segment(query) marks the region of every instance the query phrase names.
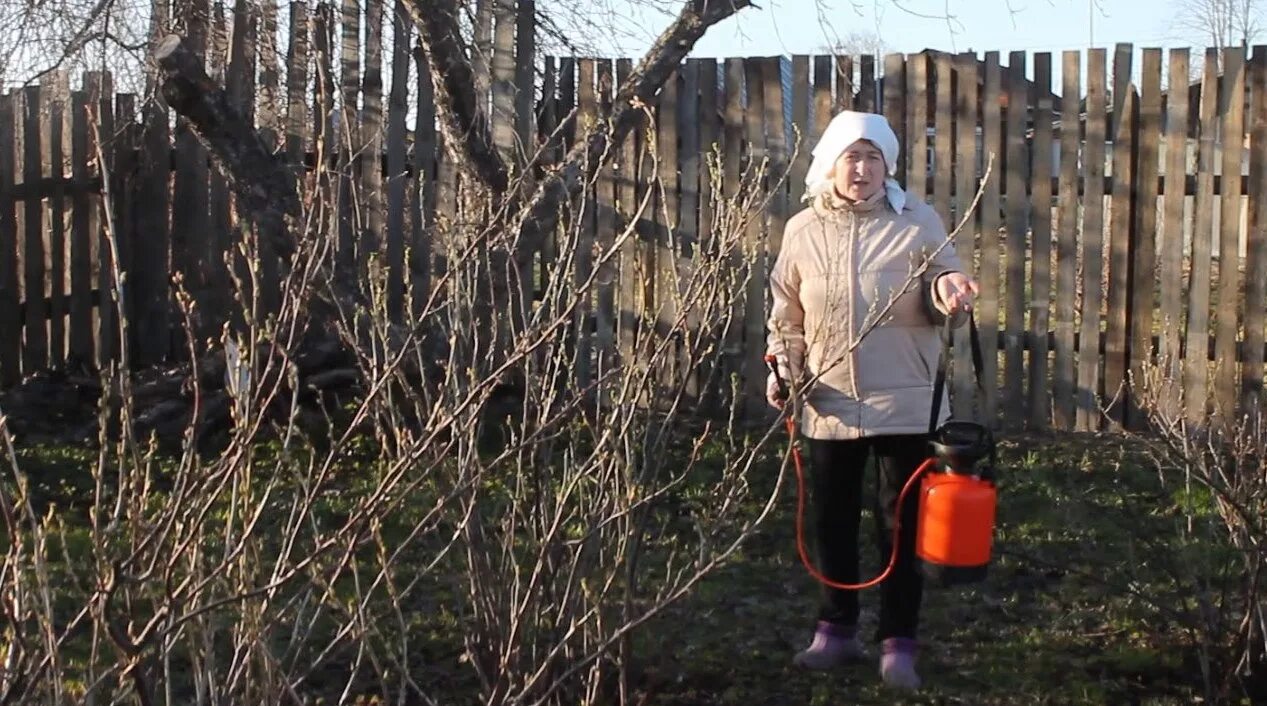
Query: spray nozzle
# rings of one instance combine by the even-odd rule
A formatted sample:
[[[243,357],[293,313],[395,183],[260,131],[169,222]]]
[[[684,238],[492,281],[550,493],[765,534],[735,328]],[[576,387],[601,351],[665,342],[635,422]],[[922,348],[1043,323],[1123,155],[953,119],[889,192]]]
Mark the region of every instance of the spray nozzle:
[[[993,435],[985,426],[972,422],[951,420],[945,423],[937,431],[932,441],[933,448],[937,456],[947,467],[949,472],[961,474],[973,474],[976,463],[988,455],[993,460],[995,453]]]

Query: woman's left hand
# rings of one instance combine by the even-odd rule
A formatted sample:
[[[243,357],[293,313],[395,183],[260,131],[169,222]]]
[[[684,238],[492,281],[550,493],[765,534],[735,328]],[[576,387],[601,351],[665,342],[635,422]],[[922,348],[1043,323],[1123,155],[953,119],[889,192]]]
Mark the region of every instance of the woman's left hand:
[[[953,316],[962,311],[971,311],[975,294],[979,294],[980,288],[975,280],[961,272],[949,272],[935,279],[938,298],[945,308],[947,316]]]

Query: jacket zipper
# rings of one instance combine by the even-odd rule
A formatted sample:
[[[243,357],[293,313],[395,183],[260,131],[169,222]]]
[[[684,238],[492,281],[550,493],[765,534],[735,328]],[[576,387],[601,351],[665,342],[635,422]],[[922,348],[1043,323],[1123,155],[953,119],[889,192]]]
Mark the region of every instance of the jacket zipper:
[[[847,241],[847,256],[848,260],[846,273],[849,278],[850,286],[848,292],[849,338],[851,350],[849,354],[850,378],[851,394],[856,401],[859,397],[859,390],[857,382],[857,350],[855,346],[859,332],[857,324],[855,305],[856,305],[858,284],[856,272],[858,229],[858,215],[851,210],[849,214],[849,227]],[[859,410],[859,424],[861,419]]]

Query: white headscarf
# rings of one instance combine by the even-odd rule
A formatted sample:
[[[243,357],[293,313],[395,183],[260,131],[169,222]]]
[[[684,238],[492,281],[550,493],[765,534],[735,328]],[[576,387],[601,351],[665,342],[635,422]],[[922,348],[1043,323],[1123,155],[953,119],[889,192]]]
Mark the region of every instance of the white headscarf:
[[[872,113],[843,111],[832,119],[812,152],[813,160],[806,177],[805,200],[810,200],[832,189],[831,171],[836,161],[848,147],[859,140],[867,140],[874,144],[882,153],[889,177],[885,181],[886,197],[896,212],[901,212],[905,201],[905,192],[893,177],[896,172],[899,149],[898,138],[884,116]]]

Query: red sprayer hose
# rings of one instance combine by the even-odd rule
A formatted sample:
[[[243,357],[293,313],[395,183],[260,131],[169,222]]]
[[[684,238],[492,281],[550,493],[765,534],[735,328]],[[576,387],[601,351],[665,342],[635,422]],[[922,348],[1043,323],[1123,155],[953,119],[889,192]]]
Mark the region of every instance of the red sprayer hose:
[[[796,432],[795,417],[788,413],[786,423],[797,479],[797,509],[795,523],[797,550],[803,564],[811,576],[821,583],[831,588],[842,590],[860,590],[870,588],[884,581],[892,572],[896,564],[899,548],[901,524],[901,509],[904,505],[908,493],[926,471],[933,467],[936,461],[935,457],[928,458],[914,471],[904,485],[898,497],[893,532],[892,547],[887,566],[878,576],[863,583],[849,584],[832,581],[822,574],[813,564],[809,557],[804,540],[804,509],[806,492],[801,455],[795,442]]]

